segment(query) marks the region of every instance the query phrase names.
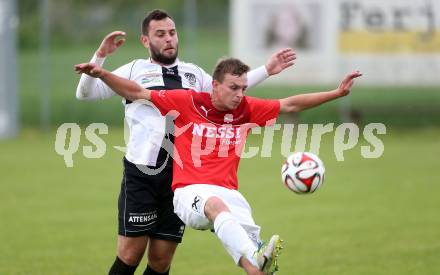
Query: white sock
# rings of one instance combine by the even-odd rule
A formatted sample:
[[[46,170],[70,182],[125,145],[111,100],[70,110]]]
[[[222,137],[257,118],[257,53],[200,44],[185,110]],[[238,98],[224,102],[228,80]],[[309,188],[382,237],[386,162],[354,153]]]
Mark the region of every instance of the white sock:
[[[247,234],[247,233],[230,212],[222,212],[215,218],[214,225],[215,233],[222,243],[228,252],[234,259],[237,265],[239,260],[243,256],[249,260],[252,264],[257,265],[255,261],[252,257],[257,248]]]

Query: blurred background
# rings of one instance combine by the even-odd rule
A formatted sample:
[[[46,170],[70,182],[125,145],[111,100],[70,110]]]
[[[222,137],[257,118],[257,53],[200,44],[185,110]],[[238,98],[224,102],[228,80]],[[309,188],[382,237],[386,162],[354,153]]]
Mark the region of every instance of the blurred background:
[[[122,153],[114,147],[124,146],[123,122],[124,112],[120,97],[97,102],[76,101],[75,92],[79,76],[73,72],[73,64],[89,61],[105,35],[115,29],[127,32],[126,44],[106,60],[105,68],[114,69],[137,58],[147,58],[148,52],[139,42],[140,24],[147,12],[155,8],[166,9],[176,22],[179,38],[179,59],[195,63],[210,73],[218,57],[235,55],[254,67],[261,65],[277,49],[288,46],[297,50],[297,62],[293,67],[248,92],[258,97],[277,98],[304,92],[333,89],[346,72],[359,68],[365,74],[355,85],[350,96],[293,117],[284,117],[281,121],[307,124],[355,122],[360,130],[360,142],[346,152],[344,162],[336,161],[333,134],[327,134],[322,138],[320,155],[327,167],[326,185],[311,197],[290,194],[280,181],[279,171],[284,157],[280,154],[281,133],[276,131],[271,158],[259,157],[242,160],[239,177],[241,190],[254,208],[256,221],[262,226],[264,238],[278,231],[286,240],[286,248],[280,264],[282,274],[440,274],[437,260],[440,255],[439,181],[440,125],[440,9],[438,1],[416,1],[336,0],[332,1],[304,0],[277,1],[241,0],[124,1],[70,0],[0,0],[0,239],[0,274],[105,274],[115,256],[117,201],[122,173]],[[212,234],[187,230],[184,242],[177,252],[172,274],[241,274]],[[63,158],[54,149],[57,129],[64,123],[77,123],[81,130],[79,148],[73,155],[73,168],[66,167]],[[368,123],[384,123],[387,134],[378,136],[384,144],[384,153],[377,159],[362,159],[360,146],[368,144],[363,138],[362,131]],[[91,122],[108,124],[108,133],[99,135],[106,143],[106,153],[98,159],[85,158],[83,147],[93,145],[83,134]],[[250,136],[249,144],[261,145],[262,135]],[[136,274],[143,274],[143,263]]]
[[[65,122],[90,123],[98,120],[106,123],[120,125],[122,109],[117,98],[98,104],[79,102],[74,98],[71,90],[75,87],[79,77],[66,70],[73,64],[88,61],[104,36],[113,30],[125,30],[128,36],[126,45],[106,62],[108,68],[113,69],[133,59],[146,57],[148,53],[139,42],[140,23],[149,7],[160,7],[169,11],[173,15],[179,31],[180,47],[180,59],[198,64],[209,73],[219,57],[230,55],[238,56],[255,67],[264,63],[271,53],[280,48],[288,46],[294,47],[298,54],[296,66],[270,81],[268,86],[256,88],[255,93],[260,96],[287,96],[292,90],[296,92],[333,87],[345,73],[355,69],[361,70],[366,76],[357,84],[361,87],[348,100],[351,108],[365,123],[379,120],[393,125],[417,127],[440,124],[438,63],[440,52],[437,17],[430,18],[422,15],[438,12],[434,1],[422,1],[417,4],[400,3],[401,9],[391,10],[392,4],[379,4],[374,1],[362,6],[355,1],[347,1],[345,9],[343,3],[323,4],[319,1],[279,1],[269,4],[264,1],[156,1],[54,1],[48,0],[8,1],[2,0],[3,10],[9,5],[16,13],[7,12],[4,18],[4,29],[16,30],[16,34],[2,32],[4,38],[2,65],[3,91],[16,90],[17,99],[1,109],[18,109],[17,115],[13,114],[20,126],[47,129]],[[337,119],[338,103],[315,111],[311,119],[307,112],[302,116],[315,122]],[[411,35],[420,31],[420,37],[404,38],[405,31]],[[7,102],[10,92],[2,92],[3,102]],[[403,14],[399,17],[392,17],[399,12]],[[2,135],[8,135],[3,129]]]

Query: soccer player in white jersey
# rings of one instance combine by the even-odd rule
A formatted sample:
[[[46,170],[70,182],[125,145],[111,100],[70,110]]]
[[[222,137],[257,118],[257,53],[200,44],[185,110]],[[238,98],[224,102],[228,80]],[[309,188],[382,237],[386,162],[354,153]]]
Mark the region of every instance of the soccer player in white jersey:
[[[184,224],[173,212],[173,193],[171,189],[172,169],[169,153],[172,149],[172,136],[165,126],[166,118],[151,106],[136,103],[124,98],[125,115],[130,131],[130,136],[124,161],[124,172],[119,199],[119,224],[117,256],[109,272],[110,275],[132,275],[147,248],[148,265],[143,275],[168,274],[176,247],[181,241],[184,230]],[[165,11],[155,10],[147,15],[142,24],[141,43],[149,50],[150,58],[135,60],[115,70],[116,75],[136,82],[146,88],[159,90],[180,89],[191,89],[197,91],[211,91],[212,78],[196,65],[178,60],[178,40],[175,25],[171,17]],[[269,76],[275,74],[292,65],[295,58],[294,52],[290,49],[284,49],[273,55],[266,64],[248,73],[248,85],[254,86]],[[117,94],[100,80],[82,74],[76,93],[77,98],[84,100],[105,99]],[[102,66],[106,57],[118,49],[125,41],[125,33],[116,30],[105,37],[91,61]]]
[[[347,75],[336,89],[329,91],[297,95],[277,100],[266,100],[245,96],[248,85],[246,74],[250,68],[237,59],[230,58],[220,61],[214,70],[213,77],[213,93],[200,93],[190,90],[164,90],[156,91],[145,89],[134,82],[118,77],[95,64],[87,63],[79,64],[74,67],[77,72],[100,78],[122,96],[131,100],[144,99],[151,101],[163,115],[173,113],[176,129],[172,188],[174,192],[174,211],[186,225],[199,230],[213,229],[225,248],[239,266],[243,267],[247,274],[272,274],[278,269],[277,259],[281,246],[279,236],[275,235],[263,247],[259,237],[260,229],[253,220],[250,207],[244,197],[238,192],[237,171],[241,153],[247,134],[251,127],[272,125],[280,113],[297,112],[314,107],[326,102],[348,95],[354,79],[362,75],[357,71]]]

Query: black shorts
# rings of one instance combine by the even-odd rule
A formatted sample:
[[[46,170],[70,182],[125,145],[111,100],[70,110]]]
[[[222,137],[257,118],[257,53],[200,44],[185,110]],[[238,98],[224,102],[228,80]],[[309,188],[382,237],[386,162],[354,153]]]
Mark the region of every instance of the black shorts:
[[[168,240],[181,243],[185,227],[184,224],[174,212],[173,201],[173,193],[171,188],[172,176],[172,166],[166,166],[161,172],[156,175],[149,175],[139,170],[137,166],[124,158],[124,171],[119,198],[119,235],[131,237],[145,236],[146,235],[152,238],[159,239]]]

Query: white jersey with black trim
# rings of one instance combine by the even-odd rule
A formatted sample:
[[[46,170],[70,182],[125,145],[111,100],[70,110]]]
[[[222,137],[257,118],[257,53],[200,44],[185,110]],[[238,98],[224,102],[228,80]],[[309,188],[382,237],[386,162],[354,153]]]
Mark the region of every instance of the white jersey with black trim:
[[[145,101],[139,101],[131,102],[124,99],[123,103],[125,106],[125,118],[130,134],[128,139],[125,158],[129,161],[135,164],[152,166],[161,165],[157,163],[160,150],[162,146],[169,152],[172,150],[172,144],[163,144],[165,135],[167,131],[166,120],[151,102]],[[156,90],[185,89],[191,89],[195,91],[210,92],[212,89],[212,77],[199,67],[191,63],[187,63],[177,60],[174,64],[167,66],[161,66],[152,62],[148,59],[136,59],[129,63],[124,65],[113,71],[113,73],[121,77],[132,80],[145,88]],[[83,100],[96,100],[109,98],[117,94],[100,79],[91,77],[82,73],[76,92],[76,98]],[[249,86],[254,86],[268,77],[265,67],[262,66],[248,73],[248,80]],[[95,55],[90,62],[103,66],[105,58],[99,58]]]

